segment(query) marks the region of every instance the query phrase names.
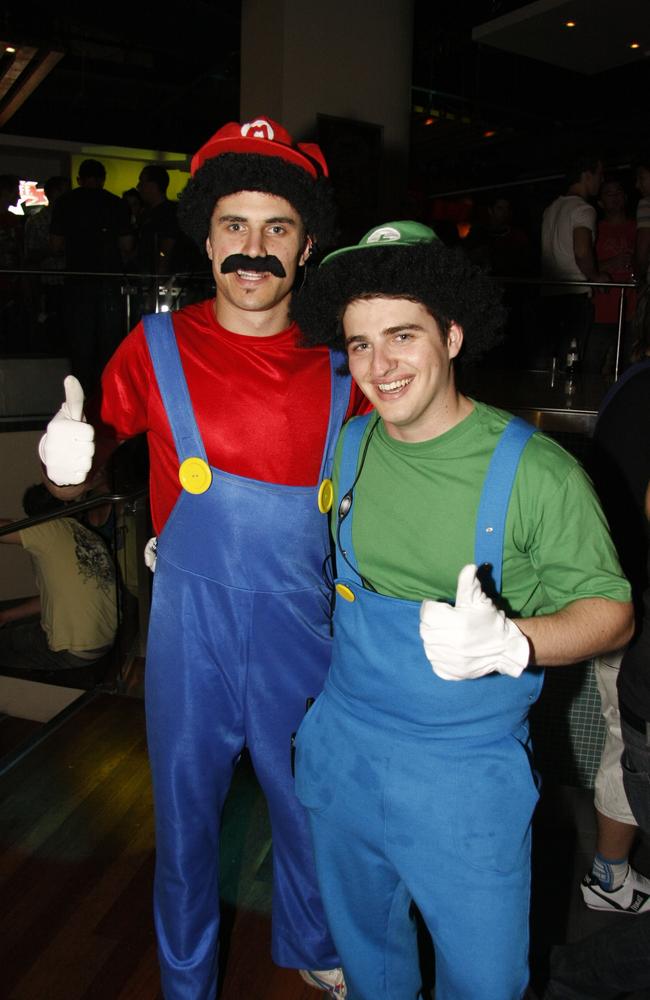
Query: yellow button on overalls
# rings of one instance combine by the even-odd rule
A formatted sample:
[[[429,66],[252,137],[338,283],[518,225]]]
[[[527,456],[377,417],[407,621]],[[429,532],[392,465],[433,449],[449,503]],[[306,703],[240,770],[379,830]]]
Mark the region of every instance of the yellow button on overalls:
[[[318,493],[318,507],[320,512],[324,514],[329,512],[333,503],[333,486],[331,480],[329,478],[324,479],[320,485]]]
[[[178,473],[180,482],[184,490],[192,494],[201,494],[207,491],[210,486],[212,479],[212,471],[210,467],[203,459],[196,457],[190,457],[182,462]]]

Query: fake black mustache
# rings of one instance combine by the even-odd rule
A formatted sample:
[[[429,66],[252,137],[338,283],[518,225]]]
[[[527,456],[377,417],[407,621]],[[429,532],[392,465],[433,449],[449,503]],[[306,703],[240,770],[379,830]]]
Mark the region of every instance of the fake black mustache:
[[[252,258],[242,254],[233,254],[226,258],[221,265],[221,273],[224,274],[235,272],[239,270],[259,272],[268,272],[278,278],[282,278],[286,277],[286,272],[280,260],[276,257],[272,255],[261,256]]]

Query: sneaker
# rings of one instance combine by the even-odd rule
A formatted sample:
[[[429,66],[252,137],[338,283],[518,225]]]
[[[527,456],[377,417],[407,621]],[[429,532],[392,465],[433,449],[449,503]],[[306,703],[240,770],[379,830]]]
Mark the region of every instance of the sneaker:
[[[324,992],[334,997],[343,998],[347,998],[347,989],[342,968],[337,968],[330,970],[298,970],[302,979],[311,986]]]
[[[636,914],[650,912],[650,880],[637,872],[631,867],[629,867],[623,884],[617,889],[613,891],[605,891],[589,872],[583,879],[581,885],[582,894],[587,907],[595,910]]]

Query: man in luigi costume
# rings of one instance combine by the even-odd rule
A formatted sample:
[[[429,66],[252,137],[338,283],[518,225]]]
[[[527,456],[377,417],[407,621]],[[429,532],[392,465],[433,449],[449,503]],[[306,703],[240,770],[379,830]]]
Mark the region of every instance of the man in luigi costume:
[[[158,539],[146,667],[147,731],[155,800],[157,854],[154,903],[163,990],[166,1000],[212,1000],[216,991],[219,918],[218,860],[220,816],[235,765],[245,745],[268,801],[273,834],[273,958],[278,965],[300,969],[306,981],[340,998],[346,991],[319,897],[306,816],[294,794],[289,740],[304,715],[306,700],[321,690],[331,651],[329,590],[322,571],[330,552],[326,497],[336,437],[346,417],[367,407],[362,397],[338,371],[344,359],[323,347],[307,350],[288,313],[294,281],[303,271],[314,245],[332,243],[333,205],[324,157],[316,144],[297,144],[281,125],[264,118],[220,128],[192,159],[192,176],[181,199],[179,221],[211,259],[217,297],[176,312],[145,318],[124,341],[102,375],[101,424],[118,441],[146,431],[150,449],[152,518]],[[92,459],[92,430],[82,418],[83,395],[77,382],[67,380],[65,405],[49,425],[40,449],[47,473],[65,499],[80,491]]]
[[[531,766],[527,714],[542,689],[543,669],[576,662],[622,644],[631,632],[630,596],[594,492],[576,460],[521,420],[460,393],[454,369],[460,355],[474,361],[496,341],[503,314],[496,287],[457,250],[445,249],[425,225],[397,221],[373,229],[358,244],[327,256],[310,286],[294,305],[294,315],[310,343],[345,348],[350,372],[377,412],[350,420],[340,436],[335,459],[332,521],[337,563],[333,660],[325,686],[297,733],[296,780],[298,796],[309,811],[320,885],[332,934],[343,964],[350,1000],[412,1000],[421,986],[411,904],[416,903],[431,934],[436,953],[436,1000],[519,1000],[527,986],[530,826],[538,794]]]

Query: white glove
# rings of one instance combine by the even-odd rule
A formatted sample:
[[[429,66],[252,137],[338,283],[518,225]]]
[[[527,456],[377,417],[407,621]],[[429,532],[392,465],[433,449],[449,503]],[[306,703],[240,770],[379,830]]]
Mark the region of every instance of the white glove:
[[[94,451],[94,428],[86,422],[83,414],[84,394],[81,385],[75,376],[67,376],[64,380],[65,400],[60,409],[48,424],[46,433],[39,442],[39,455],[45,467],[49,480],[60,486],[81,484],[85,481],[91,468]]]
[[[145,547],[144,552],[144,560],[145,564],[151,571],[153,573],[155,572],[157,556],[157,536],[150,538]]]
[[[515,677],[520,675],[529,662],[530,652],[528,640],[512,620],[506,617],[483,592],[477,576],[477,567],[472,564],[464,566],[459,573],[455,606],[432,600],[423,600],[420,613],[420,633],[426,655],[436,675],[446,680],[474,679],[495,671]]]

